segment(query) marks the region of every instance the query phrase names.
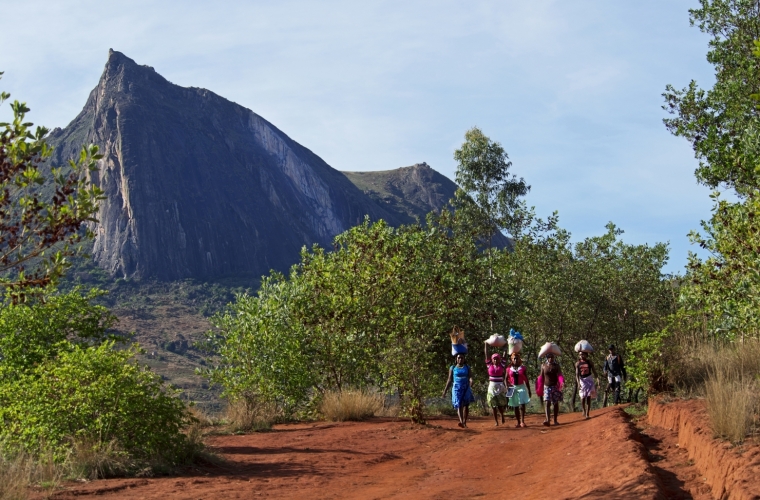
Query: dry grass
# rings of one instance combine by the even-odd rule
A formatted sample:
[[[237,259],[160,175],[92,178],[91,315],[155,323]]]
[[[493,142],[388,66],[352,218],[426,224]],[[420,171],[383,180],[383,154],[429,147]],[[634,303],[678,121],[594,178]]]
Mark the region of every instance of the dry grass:
[[[732,380],[721,372],[717,372],[714,378],[708,379],[705,385],[705,392],[708,412],[711,420],[714,435],[728,440],[735,444],[741,443],[752,430],[757,403],[756,398],[756,385],[754,381]]]
[[[248,396],[230,402],[227,407],[224,418],[229,425],[231,431],[236,432],[258,431],[267,430],[280,418],[280,412],[274,403],[264,401],[257,397],[253,396]]]
[[[382,395],[375,392],[363,390],[345,390],[340,392],[329,392],[324,395],[320,409],[322,414],[327,420],[334,421],[359,421],[376,415],[384,411],[385,403],[385,399]]]
[[[51,453],[46,453],[38,458],[21,452],[10,456],[0,455],[0,500],[18,500],[28,498],[31,486],[38,485],[46,489],[56,488],[65,475],[64,468],[56,464]]]
[[[749,340],[742,343],[723,344],[703,343],[696,345],[681,345],[682,358],[678,364],[679,369],[672,374],[672,380],[680,394],[690,396],[704,396],[715,436],[726,439],[734,443],[741,443],[749,433],[753,432],[754,420],[759,408],[756,394],[760,387],[757,377],[760,372],[760,341]]]
[[[90,439],[79,439],[72,442],[71,452],[65,463],[67,471],[69,477],[94,480],[103,478],[126,475],[131,471],[135,469],[135,465],[127,453],[120,449],[116,441],[102,442]]]

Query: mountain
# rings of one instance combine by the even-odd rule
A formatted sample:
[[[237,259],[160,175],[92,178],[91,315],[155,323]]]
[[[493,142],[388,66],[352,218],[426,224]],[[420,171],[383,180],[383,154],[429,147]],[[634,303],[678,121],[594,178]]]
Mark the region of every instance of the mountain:
[[[447,205],[449,200],[453,198],[457,187],[455,183],[423,162],[409,167],[405,167],[393,170],[368,172],[343,172],[357,187],[379,204],[394,212],[405,223],[413,223],[417,217],[424,222],[426,214],[432,210],[439,211]]]
[[[272,269],[285,270],[297,260],[301,246],[316,243],[330,248],[333,236],[360,222],[367,215],[374,220],[382,218],[394,226],[410,220],[410,215],[426,212],[425,199],[431,200],[430,208],[437,207],[442,195],[413,190],[411,178],[445,180],[428,167],[410,167],[412,175],[399,174],[391,203],[364,192],[351,181],[360,174],[342,174],[254,112],[204,89],[180,87],[169,82],[149,66],[140,66],[122,53],[111,50],[103,73],[80,114],[65,128],[52,131],[50,141],[55,147],[53,162],[60,164],[77,154],[83,144],[96,143],[104,157],[92,179],[102,187],[107,197],[100,209],[92,253],[97,264],[115,277],[172,280],[187,278],[210,279],[228,276],[249,276],[257,278]],[[407,192],[420,194],[405,201],[402,196]]]

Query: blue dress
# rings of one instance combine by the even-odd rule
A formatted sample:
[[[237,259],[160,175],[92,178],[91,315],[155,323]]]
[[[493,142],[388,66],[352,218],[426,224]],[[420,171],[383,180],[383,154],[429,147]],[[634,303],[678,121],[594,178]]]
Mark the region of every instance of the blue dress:
[[[466,406],[475,401],[469,382],[470,374],[470,368],[466,365],[460,368],[454,364],[452,368],[453,376],[453,381],[452,392],[451,394],[453,407],[458,408],[461,406]]]

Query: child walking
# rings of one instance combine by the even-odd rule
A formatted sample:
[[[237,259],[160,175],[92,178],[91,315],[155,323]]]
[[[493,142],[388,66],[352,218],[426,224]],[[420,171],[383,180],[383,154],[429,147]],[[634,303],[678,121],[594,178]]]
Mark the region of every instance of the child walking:
[[[526,427],[525,418],[526,406],[529,402],[532,395],[529,386],[526,367],[522,365],[521,357],[519,353],[513,353],[511,356],[511,365],[507,372],[507,377],[509,384],[513,389],[513,393],[509,400],[509,406],[513,407],[515,412],[515,417],[517,421],[516,427]]]
[[[466,363],[464,354],[457,354],[455,358],[456,364],[450,367],[448,378],[443,393],[444,398],[450,386],[452,389],[451,397],[453,406],[457,411],[459,419],[459,427],[466,428],[469,410],[469,404],[475,401],[471,388],[472,380],[469,366]]]
[[[550,409],[553,404],[554,425],[559,425],[558,419],[559,405],[563,398],[562,391],[562,386],[563,378],[561,368],[559,364],[556,360],[556,356],[553,352],[549,352],[546,356],[546,360],[541,369],[541,375],[543,378],[543,400],[545,404],[545,417],[544,426],[550,426]]]
[[[579,356],[579,360],[575,365],[575,374],[577,386],[580,394],[584,418],[590,419],[591,399],[597,395],[595,384],[595,378],[597,374],[587,352],[580,352]]]

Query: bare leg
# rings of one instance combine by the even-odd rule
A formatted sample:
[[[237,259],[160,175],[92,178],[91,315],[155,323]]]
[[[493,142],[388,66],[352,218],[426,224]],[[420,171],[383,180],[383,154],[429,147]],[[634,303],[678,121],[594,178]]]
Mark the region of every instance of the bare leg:
[[[501,415],[501,423],[504,424],[505,422],[505,415],[506,407],[502,406],[501,405],[498,409]]]
[[[464,409],[464,427],[467,427],[467,421],[469,413],[469,406],[465,406]]]
[[[492,408],[493,416],[495,421],[495,425],[498,426],[498,411],[496,407],[494,407]]]
[[[457,410],[457,414],[459,419],[459,425],[460,427],[464,427],[465,423],[464,410],[465,407],[460,406]]]
[[[554,424],[557,425],[558,425],[558,420],[559,406],[559,402],[554,402]]]
[[[545,403],[545,420],[543,424],[543,425],[547,426],[550,425],[550,410],[551,402],[547,401]]]
[[[516,408],[516,412],[520,412],[521,416],[521,427],[526,427],[525,418],[526,409],[526,405],[521,403],[520,407]]]

